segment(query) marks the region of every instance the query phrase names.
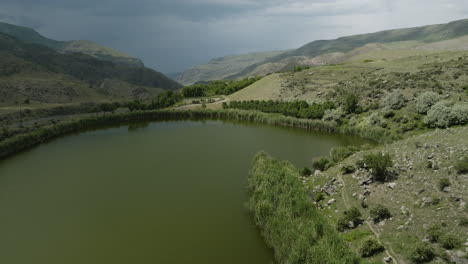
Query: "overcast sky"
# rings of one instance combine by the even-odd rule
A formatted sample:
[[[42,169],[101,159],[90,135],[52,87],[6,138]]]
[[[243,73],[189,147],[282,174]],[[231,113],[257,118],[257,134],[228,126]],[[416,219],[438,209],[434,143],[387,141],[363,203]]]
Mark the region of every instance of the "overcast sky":
[[[32,27],[47,37],[59,40],[85,39],[118,49],[140,58],[149,66],[163,72],[181,71],[193,65],[203,63],[214,57],[258,51],[264,51],[296,48],[317,39],[327,39],[360,33],[367,33],[387,29],[443,23],[468,17],[468,0],[462,0],[220,0],[0,0],[0,21]]]

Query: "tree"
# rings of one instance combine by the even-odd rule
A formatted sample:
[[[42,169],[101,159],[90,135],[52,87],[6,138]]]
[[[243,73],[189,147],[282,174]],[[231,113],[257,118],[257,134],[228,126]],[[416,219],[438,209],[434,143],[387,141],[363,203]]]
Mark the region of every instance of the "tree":
[[[372,153],[374,154],[369,154],[364,156],[364,158],[362,162],[370,169],[372,169],[372,175],[374,180],[383,182],[384,181],[385,181],[388,170],[388,168],[393,166],[393,163],[392,158],[389,154],[379,153]]]
[[[370,215],[375,223],[377,223],[389,218],[392,217],[392,216],[389,210],[385,207],[379,204],[370,210]]]
[[[359,98],[356,94],[352,93],[349,93],[345,95],[343,105],[343,109],[348,113],[355,113],[358,108]]]

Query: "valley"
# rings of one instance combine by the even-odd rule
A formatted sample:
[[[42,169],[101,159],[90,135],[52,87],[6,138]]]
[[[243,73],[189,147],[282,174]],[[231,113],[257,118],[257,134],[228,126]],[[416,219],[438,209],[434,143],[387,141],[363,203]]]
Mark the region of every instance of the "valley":
[[[0,187],[4,196],[0,230],[17,221],[13,208],[26,206],[23,198],[9,191],[12,185],[30,198],[37,193],[50,212],[63,193],[56,190],[49,195],[54,186],[60,189],[81,177],[70,172],[74,165],[64,157],[75,156],[91,169],[83,176],[87,184],[72,191],[77,195],[95,190],[80,207],[82,214],[95,217],[85,203],[99,201],[115,210],[89,222],[109,221],[128,209],[135,215],[115,225],[136,227],[155,206],[167,206],[163,201],[181,202],[160,210],[164,216],[185,207],[194,214],[205,212],[207,219],[199,218],[191,231],[182,223],[192,215],[178,216],[177,241],[192,237],[192,250],[173,263],[183,263],[196,254],[200,263],[246,263],[252,253],[254,263],[304,264],[309,263],[467,263],[468,255],[468,19],[445,24],[387,31],[312,42],[294,50],[253,53],[219,58],[191,68],[173,80],[150,68],[131,56],[87,41],[60,42],[48,39],[31,30],[0,24]],[[88,250],[89,256],[82,255],[82,261],[101,259],[101,263],[128,263],[136,251],[147,259],[169,261],[174,254],[154,256],[156,244],[170,252],[179,245],[154,240],[162,231],[155,232],[153,237],[122,233],[123,240],[109,240],[109,233],[101,233],[102,244],[113,244],[123,255]],[[57,225],[64,224],[73,237],[107,230],[101,225],[72,227],[76,223],[57,213]],[[41,165],[39,176],[51,178],[53,185],[41,183],[38,190],[28,181],[40,181],[29,172],[47,155],[68,165]],[[69,256],[57,254],[52,262],[28,245],[23,263],[42,256],[42,263],[63,263]],[[24,241],[41,229],[37,227],[21,235],[7,259],[12,261]],[[157,227],[158,214],[152,212],[149,221],[135,231],[140,234]],[[176,195],[156,196],[147,187],[162,188],[155,183],[169,186],[163,192],[186,190]],[[92,242],[93,236],[87,236],[63,246],[63,252]],[[59,229],[48,227],[55,235],[44,248],[65,239]],[[196,238],[211,234],[206,248],[197,248]],[[221,244],[212,243],[218,236],[229,237],[236,233],[235,240]],[[209,252],[214,248],[224,254],[217,259]],[[105,198],[114,196],[121,200],[108,204]],[[195,196],[205,199],[190,206]],[[200,224],[221,219],[210,227]],[[0,240],[4,247],[10,246],[7,240]],[[70,182],[62,183],[63,173]],[[99,190],[91,187],[98,180]],[[68,210],[62,203],[59,210]],[[235,211],[235,220],[228,220]],[[219,223],[229,223],[231,229]]]

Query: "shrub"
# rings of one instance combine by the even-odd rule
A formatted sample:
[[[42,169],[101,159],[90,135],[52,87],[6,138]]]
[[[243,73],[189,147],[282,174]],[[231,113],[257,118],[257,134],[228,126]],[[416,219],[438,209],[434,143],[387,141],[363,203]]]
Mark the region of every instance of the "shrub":
[[[427,237],[431,242],[435,243],[439,241],[441,236],[442,236],[442,231],[440,225],[432,225],[427,231]]]
[[[458,220],[458,225],[464,227],[468,227],[468,218],[466,217],[460,217]]]
[[[397,90],[393,92],[384,97],[381,103],[381,106],[382,108],[387,107],[394,110],[398,110],[405,106],[406,100],[403,94],[398,90]]]
[[[314,200],[316,201],[314,202],[319,202],[324,200],[325,198],[325,197],[324,193],[321,192],[316,195]]]
[[[427,116],[425,117],[424,122],[427,126],[432,127],[449,127],[450,125],[450,121],[451,105],[450,103],[445,101],[441,101],[436,104],[427,112]]]
[[[437,94],[433,92],[425,92],[418,96],[416,100],[416,109],[418,113],[422,114],[426,114],[434,104],[435,104],[440,100],[440,96]]]
[[[455,164],[455,168],[459,174],[464,174],[468,173],[468,156],[465,156]]]
[[[447,127],[455,125],[461,125],[468,124],[468,104],[456,104],[452,106],[451,102],[442,101],[433,106],[428,112],[426,117],[424,120],[425,124],[431,127]]]
[[[388,107],[384,107],[383,109],[382,107],[381,113],[384,118],[391,118],[395,116],[395,112],[390,108]]]
[[[352,208],[344,212],[344,215],[339,219],[337,223],[337,227],[338,231],[344,231],[347,229],[355,228],[356,227],[363,222],[362,215],[357,207],[353,207]],[[350,227],[350,223],[352,224]]]
[[[385,121],[383,120],[382,119],[378,113],[374,112],[368,117],[369,123],[370,125],[375,126],[380,126],[384,127]]]
[[[364,155],[363,163],[367,165],[367,168],[372,169],[372,175],[374,180],[379,181],[385,181],[386,175],[388,171],[388,168],[393,166],[393,163],[392,158],[389,154],[379,153],[375,153],[373,154],[369,154],[365,156]]]
[[[361,256],[365,258],[373,256],[379,253],[384,251],[385,249],[380,243],[373,239],[368,239],[370,240],[365,241],[360,250],[360,252]]]
[[[301,176],[310,176],[312,173],[310,169],[306,167],[304,167],[301,171]]]
[[[343,146],[339,147],[336,147],[332,148],[330,152],[330,156],[333,162],[337,162],[335,163],[342,161],[350,156],[356,152],[359,151],[359,148],[355,146]]]
[[[468,124],[468,104],[456,104],[452,107],[449,117],[451,125],[463,125]]]
[[[343,102],[343,108],[346,113],[355,113],[358,109],[359,98],[357,95],[353,93],[348,93],[350,94],[345,95]]]
[[[322,118],[323,121],[333,121],[338,123],[339,125],[341,122],[341,118],[346,114],[341,107],[339,107],[335,109],[329,109],[325,110],[324,114]]]
[[[441,178],[439,181],[438,186],[439,184],[439,188],[442,192],[446,187],[448,187],[450,186],[450,182],[448,178]]]
[[[444,248],[450,250],[458,247],[463,243],[458,238],[452,235],[445,235],[440,238],[440,245]]]
[[[356,169],[354,166],[350,165],[344,165],[343,167],[342,165],[341,172],[344,174],[348,174],[353,173],[357,170]]]
[[[377,205],[373,208],[370,211],[370,215],[375,223],[377,223],[389,218],[392,217],[392,216],[389,210],[385,207],[379,204],[380,205]]]
[[[429,244],[425,243],[424,243],[417,245],[413,251],[410,258],[413,263],[424,263],[432,261],[434,259],[435,255],[432,248]]]
[[[328,159],[323,157],[317,160],[313,161],[313,167],[315,170],[324,171],[331,167],[332,165],[331,161]]]

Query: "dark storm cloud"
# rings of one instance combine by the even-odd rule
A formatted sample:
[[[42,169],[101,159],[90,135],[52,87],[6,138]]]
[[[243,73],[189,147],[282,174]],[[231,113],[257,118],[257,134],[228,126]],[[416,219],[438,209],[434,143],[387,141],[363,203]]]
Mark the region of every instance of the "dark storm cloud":
[[[122,50],[143,59],[146,64],[162,71],[179,71],[194,64],[206,62],[210,58],[231,54],[279,49],[294,48],[314,40],[394,28],[446,22],[467,17],[468,4],[463,0],[318,0],[147,0],[23,0],[0,0],[0,21],[32,27],[48,37],[62,40],[79,39],[87,39]]]

